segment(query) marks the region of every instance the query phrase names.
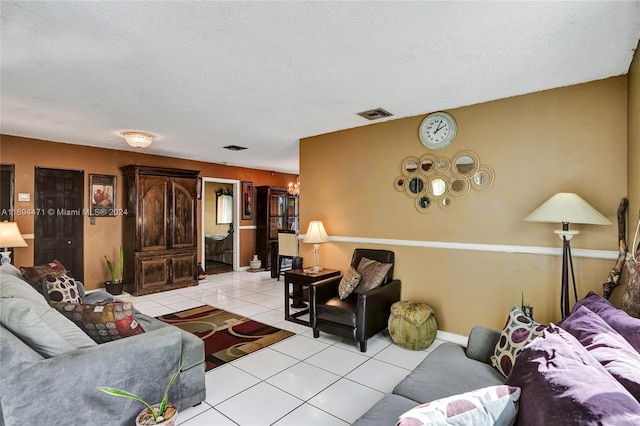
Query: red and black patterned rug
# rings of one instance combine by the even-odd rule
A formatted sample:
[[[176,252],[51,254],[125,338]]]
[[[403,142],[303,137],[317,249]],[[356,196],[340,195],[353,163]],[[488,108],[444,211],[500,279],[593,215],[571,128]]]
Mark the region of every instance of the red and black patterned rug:
[[[205,372],[219,366],[294,335],[294,333],[261,323],[242,316],[206,305],[199,307],[159,316],[157,319],[180,328],[197,336],[203,340],[205,345],[205,359],[206,363]]]

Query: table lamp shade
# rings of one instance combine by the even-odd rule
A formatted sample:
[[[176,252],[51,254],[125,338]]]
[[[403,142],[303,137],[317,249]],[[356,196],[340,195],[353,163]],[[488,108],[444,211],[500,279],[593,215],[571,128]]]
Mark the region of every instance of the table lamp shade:
[[[523,219],[526,221],[539,222],[569,223],[580,224],[609,225],[611,222],[577,194],[573,193],[557,193],[531,213]]]
[[[27,244],[23,238],[18,227],[16,222],[0,222],[0,248],[27,247]]]
[[[329,240],[328,236],[324,228],[322,221],[310,221],[308,229],[303,240],[304,243],[315,243],[313,244],[328,242]]]

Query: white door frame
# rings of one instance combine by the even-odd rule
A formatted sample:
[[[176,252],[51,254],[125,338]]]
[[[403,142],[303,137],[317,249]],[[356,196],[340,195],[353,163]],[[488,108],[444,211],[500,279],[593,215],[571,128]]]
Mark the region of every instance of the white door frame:
[[[206,271],[205,242],[205,215],[206,197],[205,184],[206,182],[215,183],[220,183],[233,184],[233,240],[233,271],[237,271],[239,268],[239,255],[240,231],[239,227],[240,221],[240,181],[238,180],[218,178],[202,177],[201,200],[202,233],[201,238],[201,255],[203,267]]]

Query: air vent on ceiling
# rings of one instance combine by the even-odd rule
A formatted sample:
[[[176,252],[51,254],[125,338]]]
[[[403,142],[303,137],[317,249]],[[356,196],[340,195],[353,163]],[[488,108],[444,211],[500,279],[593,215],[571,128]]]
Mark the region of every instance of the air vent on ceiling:
[[[381,108],[376,108],[378,109],[374,109],[358,113],[358,115],[359,115],[369,120],[374,120],[386,117],[388,117],[394,115],[385,110]]]
[[[247,149],[247,147],[244,147],[236,145],[229,145],[227,146],[222,147],[224,148],[233,151],[238,151]]]

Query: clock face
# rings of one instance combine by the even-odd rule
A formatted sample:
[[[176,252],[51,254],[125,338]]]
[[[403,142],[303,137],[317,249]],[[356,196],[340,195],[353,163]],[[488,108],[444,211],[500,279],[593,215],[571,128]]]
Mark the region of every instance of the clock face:
[[[421,124],[419,130],[419,136],[422,143],[427,148],[435,150],[444,148],[451,144],[455,137],[457,132],[457,125],[453,117],[447,113],[437,112],[426,117]]]

